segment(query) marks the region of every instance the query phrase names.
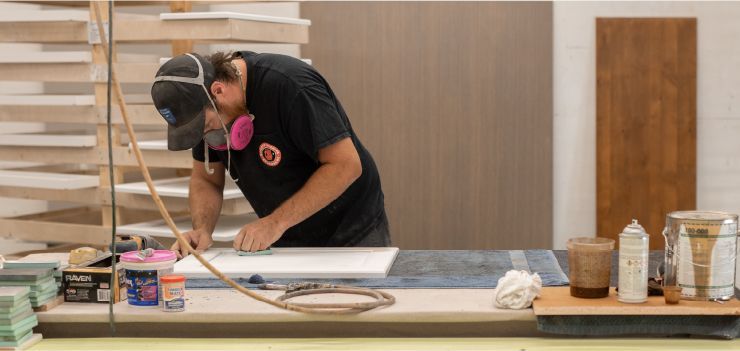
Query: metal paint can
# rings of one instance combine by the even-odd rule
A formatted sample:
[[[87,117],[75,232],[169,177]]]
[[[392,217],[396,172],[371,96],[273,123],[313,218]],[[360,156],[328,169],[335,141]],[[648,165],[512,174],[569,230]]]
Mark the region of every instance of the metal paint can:
[[[179,312],[185,310],[185,282],[186,278],[182,275],[170,274],[162,277],[161,279],[163,295],[163,310],[166,312]]]
[[[738,215],[722,212],[698,211],[680,211],[668,213],[666,220],[666,226],[663,232],[666,241],[664,286],[679,286],[681,290],[681,298],[687,300],[728,300],[734,297],[737,243]]]

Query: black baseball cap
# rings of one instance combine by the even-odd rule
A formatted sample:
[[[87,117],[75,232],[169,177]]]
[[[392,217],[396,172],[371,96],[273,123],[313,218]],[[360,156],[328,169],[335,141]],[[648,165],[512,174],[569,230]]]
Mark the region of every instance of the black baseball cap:
[[[172,58],[160,67],[155,76],[155,80],[150,91],[155,107],[168,124],[168,149],[174,151],[191,149],[199,143],[203,137],[205,122],[205,107],[213,103],[208,92],[210,87],[214,80],[214,68],[210,62],[197,54],[189,53]]]

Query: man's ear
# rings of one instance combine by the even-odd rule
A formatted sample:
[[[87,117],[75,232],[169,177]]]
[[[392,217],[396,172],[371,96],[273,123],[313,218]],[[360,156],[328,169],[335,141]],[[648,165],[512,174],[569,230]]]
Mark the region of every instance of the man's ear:
[[[214,81],[211,85],[211,94],[214,96],[222,94],[224,91],[225,86],[222,82],[216,81]]]

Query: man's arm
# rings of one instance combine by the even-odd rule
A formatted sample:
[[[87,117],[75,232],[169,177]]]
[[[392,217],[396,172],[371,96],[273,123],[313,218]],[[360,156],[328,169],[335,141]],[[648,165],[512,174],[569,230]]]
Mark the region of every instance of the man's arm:
[[[321,165],[311,176],[301,189],[282,204],[270,215],[244,226],[234,241],[234,249],[246,251],[254,251],[263,250],[279,239],[287,229],[303,221],[325,207],[340,196],[362,173],[362,166],[359,156],[351,138],[347,138],[318,150],[318,158]]]
[[[225,172],[223,164],[214,162],[209,164],[214,171],[214,175],[208,175],[204,168],[204,163],[194,160],[193,165],[189,188],[189,197],[190,211],[192,219],[193,230],[185,233],[186,238],[196,250],[201,251],[208,249],[212,243],[212,234],[214,230],[220,214],[223,200],[224,178]],[[177,252],[179,257],[184,257],[188,255],[187,251],[180,247],[178,241],[170,248]]]

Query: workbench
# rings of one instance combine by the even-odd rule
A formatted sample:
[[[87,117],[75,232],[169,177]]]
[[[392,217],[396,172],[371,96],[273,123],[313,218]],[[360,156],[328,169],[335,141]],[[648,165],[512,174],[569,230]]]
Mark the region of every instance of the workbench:
[[[164,312],[160,310],[132,307],[125,302],[114,305],[117,337],[203,337],[214,338],[223,337],[262,338],[285,337],[335,338],[358,337],[520,337],[553,336],[538,331],[534,309],[514,310],[497,309],[493,305],[494,288],[459,289],[383,289],[396,297],[397,301],[395,305],[354,315],[314,315],[285,311],[244,296],[232,289],[188,289],[187,294],[188,302],[185,312]],[[65,303],[49,311],[38,313],[39,326],[35,331],[43,333],[45,338],[72,337],[110,337],[108,305],[96,304]],[[299,298],[295,301],[357,301],[364,297],[337,295],[313,295]],[[563,270],[567,273],[567,252],[557,250],[555,254]],[[661,252],[651,252],[651,277],[662,256]],[[262,295],[274,298],[283,293],[279,291],[256,291]]]

